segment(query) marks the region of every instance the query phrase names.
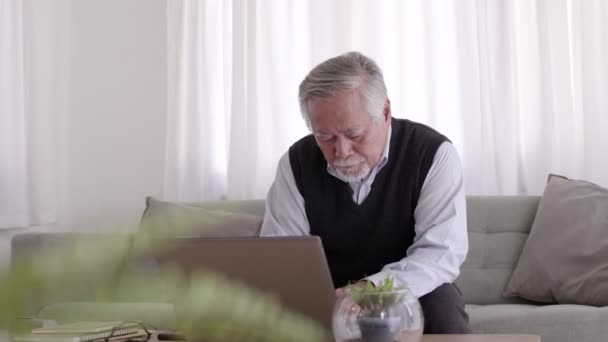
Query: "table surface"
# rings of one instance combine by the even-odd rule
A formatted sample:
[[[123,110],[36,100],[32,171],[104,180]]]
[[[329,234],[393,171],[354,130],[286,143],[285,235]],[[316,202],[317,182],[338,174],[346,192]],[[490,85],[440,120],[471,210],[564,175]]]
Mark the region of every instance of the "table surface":
[[[541,340],[539,336],[535,335],[505,335],[489,334],[485,335],[479,334],[473,334],[471,335],[423,335],[422,342],[540,342]],[[9,341],[11,340],[8,333],[4,330],[0,330],[0,342]],[[155,334],[153,334],[149,342],[158,342]]]
[[[422,342],[541,342],[540,337],[536,335],[510,334],[481,334],[459,335],[435,335],[430,334],[426,335],[423,335]],[[154,333],[148,342],[159,342]]]
[[[536,335],[502,334],[472,334],[470,335],[423,335],[422,342],[541,342],[540,337]],[[159,342],[154,333],[148,342]]]
[[[508,335],[486,334],[488,335],[476,334],[470,335],[423,335],[422,342],[541,342],[540,337],[536,335],[516,335],[512,334]]]

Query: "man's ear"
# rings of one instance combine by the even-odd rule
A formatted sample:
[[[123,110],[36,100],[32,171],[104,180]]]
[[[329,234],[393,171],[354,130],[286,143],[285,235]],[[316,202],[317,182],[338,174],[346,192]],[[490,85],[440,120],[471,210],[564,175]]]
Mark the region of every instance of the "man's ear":
[[[390,121],[391,117],[390,99],[387,97],[384,105],[383,112],[383,117],[384,121]]]

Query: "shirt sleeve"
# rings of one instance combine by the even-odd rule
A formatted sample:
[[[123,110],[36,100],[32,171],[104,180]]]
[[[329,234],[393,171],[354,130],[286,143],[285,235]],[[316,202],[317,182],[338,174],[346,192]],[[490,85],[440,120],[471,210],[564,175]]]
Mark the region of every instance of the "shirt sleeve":
[[[287,151],[280,159],[275,179],[270,189],[266,199],[265,210],[265,214],[260,234],[262,236],[294,236],[309,235],[310,229],[308,221],[305,213],[304,200],[297,187],[289,159],[289,154]]]
[[[382,271],[365,279],[377,284],[388,275],[392,276],[395,282],[408,288],[414,296],[420,297],[432,291],[444,283],[451,283],[458,277],[461,265],[465,260],[468,249],[468,239],[466,221],[466,208],[462,167],[457,152],[451,143],[445,142],[438,148],[431,167],[423,184],[414,215],[415,221],[415,236],[413,244],[407,249],[406,257],[400,261],[385,265]]]

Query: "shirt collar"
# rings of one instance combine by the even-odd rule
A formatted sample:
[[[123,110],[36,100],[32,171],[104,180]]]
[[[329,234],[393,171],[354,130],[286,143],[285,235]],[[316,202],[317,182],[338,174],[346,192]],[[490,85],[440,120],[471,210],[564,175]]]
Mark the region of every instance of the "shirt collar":
[[[378,164],[375,168],[381,169],[388,161],[390,147],[390,143],[392,131],[392,125],[389,125],[389,129],[387,134],[387,138],[385,144],[380,160]]]

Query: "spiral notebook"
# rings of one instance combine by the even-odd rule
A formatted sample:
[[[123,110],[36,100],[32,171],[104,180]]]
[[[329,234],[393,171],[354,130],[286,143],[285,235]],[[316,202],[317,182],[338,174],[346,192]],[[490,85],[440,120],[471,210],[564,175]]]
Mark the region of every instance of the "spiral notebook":
[[[98,333],[93,335],[57,334],[33,334],[13,336],[13,341],[26,342],[82,342],[103,340],[109,336],[109,333],[106,334],[102,333]],[[109,340],[110,341],[119,340],[117,339],[124,340],[145,336],[145,334],[137,330],[135,333],[118,335],[114,334]]]
[[[102,340],[112,336],[111,339],[118,338],[123,339],[129,337],[135,337],[145,335],[145,332],[141,329],[137,323],[129,324],[122,324],[122,322],[78,322],[60,325],[53,327],[33,329],[31,334],[14,336],[13,341],[30,342],[84,342]],[[111,329],[118,327],[113,331]]]
[[[110,321],[80,321],[82,322],[77,322],[62,324],[50,327],[37,328],[32,330],[32,334],[81,334],[105,332],[110,332],[114,327],[119,327],[119,330],[123,330],[136,328],[140,325],[136,322]]]

